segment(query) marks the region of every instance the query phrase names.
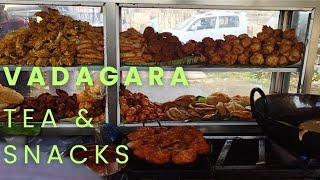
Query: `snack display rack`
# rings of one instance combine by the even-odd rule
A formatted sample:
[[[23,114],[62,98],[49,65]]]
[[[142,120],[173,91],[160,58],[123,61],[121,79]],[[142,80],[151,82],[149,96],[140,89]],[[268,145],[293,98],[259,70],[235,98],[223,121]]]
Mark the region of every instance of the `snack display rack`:
[[[185,71],[229,72],[272,72],[272,76],[270,89],[270,93],[287,93],[290,79],[290,73],[299,72],[299,81],[297,93],[306,93],[310,92],[312,76],[317,52],[318,39],[320,30],[320,1],[306,1],[298,0],[294,1],[286,0],[281,1],[271,0],[218,0],[214,1],[206,0],[193,1],[179,0],[163,0],[159,1],[149,0],[97,0],[93,1],[89,0],[49,0],[51,1],[42,0],[38,1],[34,0],[3,0],[1,4],[34,5],[93,6],[102,7],[104,32],[104,66],[88,66],[88,70],[94,70],[99,71],[105,66],[113,67],[117,69],[119,80],[121,80],[121,72],[128,71],[128,67],[120,65],[119,35],[121,27],[121,8],[177,8],[185,9],[189,8],[200,9],[242,10],[276,10],[280,11],[279,22],[278,21],[279,28],[284,29],[290,28],[292,15],[293,11],[306,11],[310,12],[307,35],[305,42],[306,47],[305,52],[300,64],[286,67],[275,68],[259,67],[226,67],[212,66],[192,65],[183,67]],[[194,122],[190,123],[178,122],[162,122],[163,126],[189,125],[201,127],[205,132],[225,132],[231,130],[232,132],[249,131],[254,133],[260,131],[255,122],[230,122],[208,121],[206,122]],[[119,94],[121,81],[118,81],[115,85],[106,87],[107,96],[106,115],[106,122],[115,125],[125,128],[142,126],[142,123],[132,124],[122,124],[120,115]],[[81,129],[73,125],[61,123],[58,128],[49,127],[43,128],[43,134],[52,134],[57,135],[70,134],[79,135],[92,134],[94,130],[89,128]],[[149,67],[137,66],[138,71],[147,71]],[[162,68],[166,71],[173,71],[175,67],[166,66]],[[70,71],[75,71],[79,70],[80,66],[66,68]],[[31,71],[33,67],[22,67],[22,71]],[[41,67],[41,71],[51,71],[51,67]],[[1,66],[0,71],[4,71]],[[9,66],[10,69],[15,66]]]

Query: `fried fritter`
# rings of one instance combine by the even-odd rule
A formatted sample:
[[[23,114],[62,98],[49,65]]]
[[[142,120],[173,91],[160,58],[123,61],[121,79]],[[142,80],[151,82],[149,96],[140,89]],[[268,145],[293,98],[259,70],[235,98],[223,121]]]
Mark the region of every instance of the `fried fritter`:
[[[248,34],[240,34],[238,37],[238,39],[242,40],[249,37]]]
[[[197,155],[194,151],[193,149],[187,149],[189,150],[184,150],[180,151],[173,155],[172,160],[175,164],[181,165],[185,164],[189,164],[195,161],[197,157]]]
[[[244,65],[249,64],[249,58],[251,57],[244,54],[241,54],[239,55],[238,56],[237,62],[240,64]]]
[[[287,58],[285,56],[281,55],[279,59],[279,62],[278,63],[280,66],[289,64],[289,62]]]
[[[206,47],[214,47],[215,45],[215,41],[210,37],[205,37],[202,41],[203,45]]]
[[[252,42],[252,38],[248,37],[244,38],[241,40],[242,47],[243,46],[245,48],[249,47],[250,46]]]
[[[232,53],[239,55],[237,54],[242,54],[244,51],[244,47],[242,45],[238,44],[234,46],[233,45]]]
[[[250,50],[253,52],[257,52],[261,50],[261,43],[252,43],[250,46]]]
[[[275,46],[266,44],[264,45],[263,45],[262,49],[262,53],[265,54],[270,54],[274,51],[274,47]]]
[[[254,53],[250,58],[250,63],[253,65],[260,65],[264,64],[264,59],[262,54],[258,53]]]
[[[296,35],[295,29],[288,29],[283,32],[283,37],[286,39],[293,39],[297,36]]]
[[[265,60],[265,64],[272,67],[276,67],[278,65],[279,61],[279,57],[276,55],[271,55],[267,56]]]
[[[190,149],[194,151],[195,152],[200,155],[203,154],[208,154],[210,150],[210,147],[204,138],[198,138],[194,140],[188,147],[188,149]]]
[[[214,53],[214,54],[210,56],[208,61],[210,65],[211,64],[217,64],[221,63],[222,57],[221,59],[221,55],[220,57],[217,53]]]
[[[288,59],[289,61],[294,63],[299,61],[301,58],[301,52],[298,50],[294,49],[293,48],[290,52],[289,58]]]
[[[237,54],[232,53],[228,53],[222,57],[222,61],[221,62],[226,65],[232,65],[236,63],[237,59]]]

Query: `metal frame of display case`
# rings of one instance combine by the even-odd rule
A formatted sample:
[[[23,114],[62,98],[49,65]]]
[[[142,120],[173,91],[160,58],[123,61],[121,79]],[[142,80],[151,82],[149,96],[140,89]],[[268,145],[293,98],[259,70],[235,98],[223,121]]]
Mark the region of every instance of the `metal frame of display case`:
[[[289,80],[288,73],[293,72],[299,72],[300,76],[300,82],[297,92],[305,93],[309,93],[310,91],[315,59],[316,59],[318,40],[320,29],[320,1],[309,0],[305,1],[301,0],[284,0],[280,1],[274,0],[199,0],[159,0],[161,1],[150,0],[78,0],[1,0],[0,4],[45,5],[98,6],[103,8],[104,19],[105,61],[105,65],[116,68],[119,78],[122,72],[128,69],[125,67],[120,67],[119,37],[121,13],[120,11],[121,7],[164,8],[203,9],[217,9],[240,10],[279,10],[284,13],[290,11],[311,11],[312,13],[309,25],[308,40],[306,46],[306,50],[303,62],[300,67],[280,68],[237,68],[215,67],[187,66],[184,70],[193,71],[198,70],[218,72],[273,72],[270,92],[276,92],[278,93],[285,92],[286,87]],[[119,87],[120,83],[119,80],[115,85],[106,88],[107,96],[106,121],[114,125],[120,125]],[[163,122],[167,125],[193,125],[205,127],[207,131],[217,131],[223,129],[227,126],[234,127],[239,129],[239,125],[255,126],[255,123],[238,122],[208,123],[181,123]],[[88,67],[92,70],[98,70],[102,67]],[[79,67],[69,67],[70,72],[75,70]],[[41,69],[50,71],[50,67],[44,67]],[[164,70],[172,70],[172,67],[165,67]],[[147,70],[144,68],[138,67],[139,70]],[[27,71],[29,67],[24,67]],[[126,126],[136,126],[140,124]],[[285,29],[285,26],[280,26]]]
[[[226,67],[194,66],[186,66],[183,70],[192,71],[201,70],[201,71],[224,72],[272,72],[272,76],[270,89],[270,93],[283,93],[288,92],[290,77],[290,72],[298,72],[300,77],[297,92],[302,93],[309,93],[311,85],[315,59],[316,59],[318,39],[320,30],[320,1],[295,1],[283,0],[285,1],[267,0],[218,0],[213,1],[207,0],[194,1],[180,0],[163,0],[159,1],[145,0],[111,0],[106,6],[108,12],[113,12],[108,15],[115,15],[115,18],[107,18],[112,20],[107,23],[113,28],[108,28],[107,37],[113,39],[107,43],[108,53],[108,66],[115,67],[118,71],[119,79],[121,79],[121,72],[130,69],[127,67],[120,67],[119,39],[121,12],[121,7],[140,8],[171,8],[194,9],[212,9],[245,10],[280,10],[279,28],[285,29],[289,27],[290,23],[289,11],[311,11],[311,15],[307,37],[306,50],[301,64],[297,66],[285,68],[230,68]],[[119,91],[120,81],[117,84],[109,88],[108,94],[109,98],[108,104],[109,110],[109,123],[126,128],[131,128],[143,125],[142,123],[132,124],[121,124],[120,120]],[[217,132],[222,129],[227,130],[226,127],[234,129],[240,130],[240,126],[246,126],[245,129],[258,125],[254,122],[207,122],[203,123],[199,122],[188,123],[180,122],[162,122],[162,125],[189,125],[203,127],[209,132]],[[147,68],[138,66],[137,69],[143,71],[149,70]],[[173,70],[175,67],[162,67],[166,70]],[[260,132],[258,129],[253,132]],[[157,125],[153,123],[149,125]]]
[[[105,3],[104,1],[91,1],[87,0],[75,1],[56,0],[52,1],[42,0],[0,0],[0,4],[9,5],[45,5],[68,6],[81,6],[100,7],[103,9],[104,17],[107,17]],[[52,135],[70,136],[79,135],[94,135],[94,128],[88,127],[84,128],[80,128],[75,125],[77,124],[71,123],[67,123],[63,122],[61,123],[57,123],[57,127],[49,126],[45,126],[41,131],[41,135],[49,136]],[[102,69],[106,65],[107,57],[106,55],[107,49],[105,44],[104,49],[104,57],[105,55],[104,65],[87,65],[89,71],[98,71]],[[65,67],[69,72],[78,71],[82,66],[72,66],[70,67]],[[104,41],[106,44],[106,22],[107,24],[106,18],[103,19],[104,33]],[[21,71],[32,71],[33,66],[21,66]],[[45,71],[49,72],[52,71],[52,67],[40,67],[41,71]],[[13,65],[9,65],[9,70],[14,70],[16,66]],[[105,111],[107,118],[108,116],[108,107]],[[1,65],[0,71],[3,71],[3,67]],[[107,86],[106,91],[107,93]],[[107,101],[107,96],[106,99]]]

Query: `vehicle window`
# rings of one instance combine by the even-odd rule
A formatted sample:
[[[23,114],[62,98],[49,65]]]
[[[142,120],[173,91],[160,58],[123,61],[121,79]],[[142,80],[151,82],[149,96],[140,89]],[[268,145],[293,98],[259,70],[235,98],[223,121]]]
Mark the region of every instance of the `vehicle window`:
[[[216,17],[210,17],[206,18],[203,18],[199,19],[190,26],[189,30],[197,30],[210,29],[214,29],[216,24]]]
[[[220,16],[219,19],[219,28],[234,27],[239,27],[239,16]]]
[[[192,16],[188,18],[181,23],[175,28],[173,29],[180,30],[181,30],[185,28],[185,26],[186,26],[191,22],[195,20],[195,17],[192,17]]]

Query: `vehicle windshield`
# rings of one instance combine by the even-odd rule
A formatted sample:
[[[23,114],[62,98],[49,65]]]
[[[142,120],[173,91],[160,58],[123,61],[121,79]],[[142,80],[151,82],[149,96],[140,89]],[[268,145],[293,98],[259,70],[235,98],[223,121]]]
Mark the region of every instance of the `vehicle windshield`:
[[[195,17],[191,16],[185,20],[176,27],[173,29],[178,30],[183,30],[181,29],[185,28],[185,26],[189,24],[191,22],[195,20]]]

